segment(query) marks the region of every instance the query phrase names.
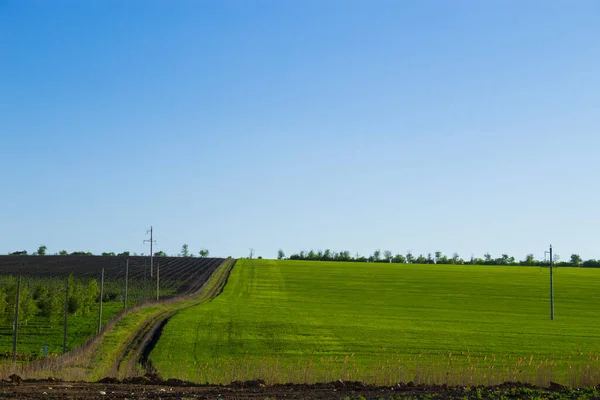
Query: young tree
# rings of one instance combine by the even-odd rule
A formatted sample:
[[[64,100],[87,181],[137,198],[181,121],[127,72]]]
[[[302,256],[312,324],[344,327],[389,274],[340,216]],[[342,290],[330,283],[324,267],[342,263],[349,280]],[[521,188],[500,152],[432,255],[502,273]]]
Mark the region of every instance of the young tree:
[[[383,253],[383,255],[384,259],[388,262],[391,262],[393,255],[391,251],[387,250],[386,249]]]
[[[501,257],[496,260],[496,264],[501,265],[508,265],[510,257],[506,254],[502,254]]]
[[[577,254],[572,254],[570,259],[570,263],[575,266],[578,267],[581,265],[582,261],[581,257]]]
[[[396,254],[393,259],[392,261],[395,263],[399,263],[403,264],[406,263],[406,258],[401,254]]]
[[[41,246],[40,246],[35,254],[39,256],[45,256],[46,254],[47,246],[43,245]]]
[[[458,253],[454,252],[451,261],[452,264],[462,264],[461,260],[458,254]]]
[[[415,259],[411,251],[407,251],[406,258],[406,262],[410,264],[414,263]]]
[[[520,263],[523,265],[525,265],[530,266],[535,265],[535,261],[534,256],[533,254],[529,254],[527,255],[525,260]]]
[[[99,301],[99,292],[100,292],[98,283],[96,279],[91,279],[88,283],[84,295],[83,307],[85,313],[89,312],[95,307],[97,298]]]
[[[378,248],[377,250],[375,250],[373,254],[372,259],[375,262],[379,262],[381,259],[381,252]]]
[[[278,252],[277,259],[280,260],[284,259],[285,258],[285,254],[282,249],[279,249]]]
[[[349,251],[345,250],[346,251],[341,251],[338,255],[338,259],[341,261],[350,261],[352,260],[352,256],[351,256]]]
[[[183,244],[180,255],[184,257],[188,257],[190,256],[189,249],[187,244]]]
[[[207,258],[209,255],[209,250],[207,249],[201,249],[199,253],[200,257],[203,258]]]
[[[415,263],[418,264],[425,264],[427,261],[427,259],[421,254],[416,258]]]

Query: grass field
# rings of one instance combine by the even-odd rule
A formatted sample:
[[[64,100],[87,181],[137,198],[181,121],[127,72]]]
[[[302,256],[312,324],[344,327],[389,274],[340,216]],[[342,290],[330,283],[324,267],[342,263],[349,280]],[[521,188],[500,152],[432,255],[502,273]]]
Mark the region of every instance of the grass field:
[[[24,355],[42,355],[42,349],[45,344],[49,356],[62,354],[64,333],[63,320],[52,324],[46,318],[35,317],[27,324],[20,324],[19,329],[17,352]],[[67,352],[81,344],[97,333],[98,323],[98,311],[79,316],[70,315],[68,319],[67,342]],[[6,323],[0,326],[0,351],[5,359],[11,359],[13,338],[13,326]],[[116,302],[105,302],[103,306],[102,324],[104,325],[123,308],[123,304]]]
[[[520,380],[545,385],[551,380],[574,385],[598,383],[600,379],[600,320],[597,316],[600,302],[600,270],[561,268],[555,274],[556,320],[549,321],[548,270],[534,267],[510,267],[411,265],[257,260],[238,260],[222,294],[211,302],[180,312],[167,325],[150,359],[163,375],[201,382],[227,382],[238,379],[263,378],[270,382],[335,380],[339,378],[385,384],[400,381],[476,384],[489,384],[507,380]]]

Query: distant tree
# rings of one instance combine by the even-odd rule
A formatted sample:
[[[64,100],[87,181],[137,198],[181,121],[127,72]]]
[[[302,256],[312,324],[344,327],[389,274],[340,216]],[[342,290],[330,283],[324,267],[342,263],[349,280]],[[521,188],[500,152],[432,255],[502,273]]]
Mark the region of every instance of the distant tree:
[[[28,254],[27,250],[22,250],[24,251],[18,251],[10,253],[8,254],[10,255],[17,256],[28,255]]]
[[[381,259],[381,251],[378,249],[374,251],[372,257],[372,261],[377,262],[379,262]]]
[[[581,257],[577,254],[572,254],[570,259],[570,263],[575,266],[578,267],[581,265],[582,261]]]
[[[81,251],[75,251],[69,254],[72,256],[90,256],[94,255],[92,253],[88,251],[89,252]]]
[[[410,264],[414,263],[415,259],[411,251],[407,251],[406,258],[406,262]]]
[[[199,253],[200,257],[203,258],[207,258],[209,255],[209,250],[207,249],[201,249]]]
[[[104,252],[100,254],[105,257],[115,256],[116,254],[113,252]]]
[[[285,258],[285,254],[282,249],[279,249],[278,252],[277,259],[279,260],[283,260]]]
[[[263,259],[263,257],[262,256],[258,256],[257,259]]]
[[[419,254],[415,261],[416,264],[425,264],[427,263],[427,259],[422,255],[424,254]]]
[[[156,257],[167,257],[167,256],[166,252],[165,252],[161,250],[162,251],[155,252],[153,256]]]
[[[590,259],[591,260],[587,260],[582,263],[582,267],[589,268],[600,268],[600,260]]]
[[[430,264],[434,264],[435,262],[433,258],[431,253],[428,253],[427,258],[427,263]]]
[[[490,253],[486,253],[485,255],[484,253],[484,260],[485,264],[492,264],[493,262],[492,257]]]
[[[187,244],[183,244],[180,255],[184,257],[189,257],[190,255],[189,249]]]
[[[325,261],[331,261],[333,259],[332,256],[331,251],[330,249],[326,249],[323,253],[321,259]]]
[[[316,260],[317,258],[317,254],[311,249],[308,254],[306,258],[309,260]]]
[[[118,256],[123,257],[128,257],[130,256],[130,252],[128,251],[124,251],[126,252],[119,253]]]
[[[68,254],[69,253],[65,250],[61,250],[58,254],[58,255],[63,256],[67,256]]]
[[[406,258],[401,254],[396,254],[393,259],[392,262],[395,263],[399,263],[403,264],[406,263]]]
[[[451,259],[451,263],[454,264],[463,264],[463,262],[461,258],[460,260],[459,254],[455,252],[452,257]]]
[[[522,265],[531,266],[536,264],[535,259],[533,254],[528,254],[525,259],[521,263]]]
[[[45,256],[46,254],[47,246],[43,245],[41,245],[38,249],[36,253],[35,254],[39,256]]]
[[[341,251],[338,255],[338,259],[341,261],[350,261],[352,260],[352,256],[351,256],[349,251],[345,250],[346,251]]]
[[[391,251],[387,250],[386,249],[383,253],[384,260],[387,262],[391,262],[393,258],[393,255]]]
[[[502,254],[500,258],[496,259],[496,264],[499,265],[508,265],[509,263],[509,259],[510,257],[506,254]]]
[[[365,256],[361,256],[359,255],[355,260],[355,261],[360,262],[367,262],[368,260]]]

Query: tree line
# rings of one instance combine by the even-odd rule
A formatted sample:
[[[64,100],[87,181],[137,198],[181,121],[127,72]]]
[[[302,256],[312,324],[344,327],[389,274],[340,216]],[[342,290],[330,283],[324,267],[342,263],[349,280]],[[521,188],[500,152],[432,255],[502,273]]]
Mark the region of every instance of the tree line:
[[[47,253],[47,246],[41,245],[35,252],[30,253],[26,250],[12,252],[7,255],[15,256],[42,256],[51,255]],[[59,256],[94,256],[93,252],[85,251],[74,251],[70,253],[65,250],[62,250],[52,255]],[[139,254],[134,252],[133,254],[128,251],[119,253],[111,252],[102,252],[100,256],[118,256],[122,257],[137,256],[147,256],[143,253]],[[187,257],[195,257],[195,254],[190,251],[188,245],[184,244],[180,253],[172,256]],[[210,254],[208,249],[201,249],[198,254],[200,258],[207,258]],[[163,251],[154,252],[154,257],[167,257],[168,255]]]
[[[450,257],[439,251],[425,255],[421,254],[417,256],[409,251],[405,254],[398,253],[394,254],[388,250],[382,251],[378,249],[368,256],[361,255],[357,253],[353,255],[348,251],[344,251],[336,252],[329,249],[316,251],[312,250],[291,254],[288,258],[282,249],[279,249],[277,258],[281,260],[285,259],[294,260],[330,261],[349,262],[366,262],[412,264],[443,264],[466,265],[492,265],[515,266],[547,266],[551,263],[548,259],[544,260],[537,260],[533,254],[529,254],[522,260],[518,260],[514,257],[504,253],[500,257],[494,258],[491,254],[487,253],[481,258],[473,256],[466,260],[460,257],[458,253],[453,253]],[[589,267],[596,268],[600,267],[600,260],[591,259],[585,261],[577,254],[571,254],[569,261],[562,261],[556,254],[553,259],[554,265],[561,266]]]

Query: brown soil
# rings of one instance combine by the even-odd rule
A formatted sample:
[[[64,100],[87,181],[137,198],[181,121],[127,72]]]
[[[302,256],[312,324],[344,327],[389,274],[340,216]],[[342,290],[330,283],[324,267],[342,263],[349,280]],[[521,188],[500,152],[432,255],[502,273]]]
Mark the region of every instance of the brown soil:
[[[268,387],[214,386],[168,386],[164,384],[141,384],[141,378],[139,383],[76,383],[54,382],[24,382],[20,384],[13,384],[5,383],[0,386],[0,398],[31,399],[50,399],[54,398],[67,399],[198,399],[230,400],[280,398],[291,399],[343,399],[348,396],[355,397],[360,395],[369,398],[380,398],[399,394],[390,388],[362,387],[337,387],[333,385],[280,385]],[[421,388],[417,393],[422,394],[427,392]],[[183,382],[172,382],[180,384]]]
[[[121,382],[114,378],[105,378],[96,383],[76,382],[72,383],[59,381],[52,379],[35,381],[31,380],[22,381],[16,377],[0,382],[0,398],[29,399],[50,399],[54,398],[67,399],[196,399],[233,400],[284,399],[288,400],[305,399],[342,399],[346,398],[383,399],[401,396],[432,396],[428,398],[442,399],[469,398],[474,388],[416,385],[411,383],[385,387],[380,387],[365,385],[359,382],[334,382],[325,384],[305,385],[292,384],[267,386],[260,380],[241,382],[233,382],[227,386],[210,385],[198,386],[185,381],[170,379],[164,382],[160,376],[147,374],[143,377],[129,378]],[[487,392],[529,388],[534,388],[530,385],[515,383],[506,383],[502,385],[483,389]],[[547,394],[569,390],[563,387],[542,389]]]

